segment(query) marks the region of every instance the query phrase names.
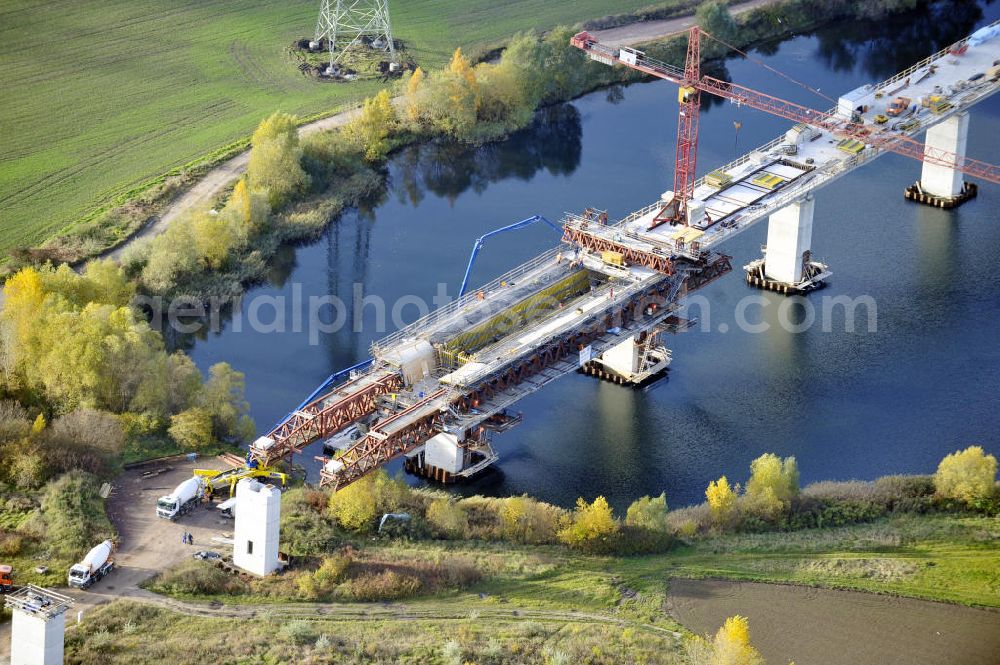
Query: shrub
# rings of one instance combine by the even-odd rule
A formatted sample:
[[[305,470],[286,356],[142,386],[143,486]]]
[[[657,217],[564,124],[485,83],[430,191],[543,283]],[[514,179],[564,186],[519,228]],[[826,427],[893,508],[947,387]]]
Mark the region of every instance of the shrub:
[[[422,586],[421,581],[416,577],[389,570],[378,573],[366,573],[348,582],[349,593],[354,600],[361,601],[371,601],[392,600],[410,597],[417,594]]]
[[[245,586],[242,581],[211,564],[207,562],[196,560],[187,560],[177,567],[160,574],[151,585],[156,592],[172,595],[206,595],[239,593],[245,591]]]
[[[592,504],[588,504],[583,498],[578,499],[575,511],[569,519],[567,524],[559,531],[558,536],[561,541],[574,548],[594,552],[607,552],[614,547],[620,526],[613,516],[611,509],[606,500],[603,496],[598,496]]]
[[[317,633],[312,623],[305,620],[298,619],[289,621],[281,626],[278,632],[280,636],[298,646],[303,646],[317,640]]]
[[[427,520],[438,536],[449,538],[458,538],[463,536],[467,522],[464,509],[458,502],[445,498],[440,498],[433,501],[429,506],[426,513]]]
[[[409,497],[410,491],[403,480],[390,478],[386,472],[381,470],[368,474],[350,485],[331,494],[328,503],[328,513],[344,528],[354,531],[365,533],[372,531],[377,516],[382,513],[395,511],[404,506]]]
[[[526,496],[504,498],[500,510],[503,537],[513,542],[532,544],[557,543],[560,521],[566,515],[565,511],[555,506],[538,501]]]
[[[758,651],[750,644],[748,620],[739,615],[728,618],[711,641],[696,637],[685,644],[689,662],[693,665],[763,665],[763,659]]]
[[[996,491],[997,459],[992,455],[986,454],[981,446],[971,446],[963,450],[947,455],[940,463],[934,478],[934,482],[937,493],[944,498],[957,500],[971,506],[977,506],[992,498]]]

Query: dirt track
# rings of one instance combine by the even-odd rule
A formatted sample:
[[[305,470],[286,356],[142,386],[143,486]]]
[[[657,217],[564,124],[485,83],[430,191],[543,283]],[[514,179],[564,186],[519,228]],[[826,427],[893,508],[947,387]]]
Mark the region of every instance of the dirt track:
[[[715,580],[694,580],[672,579],[670,583],[668,604],[673,617],[691,631],[700,634],[713,634],[728,616],[739,614],[749,618],[752,641],[769,663],[780,665],[793,661],[798,665],[997,665],[1000,661],[1000,612],[898,597],[804,587]]]
[[[696,18],[692,15],[669,19],[637,22],[614,28],[590,31],[599,41],[611,46],[627,46],[663,38],[688,29],[695,24]],[[730,13],[735,16],[746,11],[768,4],[774,0],[751,0],[730,6]]]
[[[78,611],[83,611],[85,622],[87,612],[95,606],[122,597],[145,597],[148,593],[138,587],[141,583],[202,549],[225,552],[229,546],[211,542],[211,537],[232,532],[232,521],[220,517],[214,509],[198,509],[174,522],[158,518],[155,513],[156,501],[191,475],[194,468],[222,469],[227,467],[214,458],[204,458],[191,462],[186,461],[128,471],[115,481],[113,493],[108,502],[108,513],[119,533],[119,547],[116,557],[116,567],[109,575],[87,590],[61,590],[76,599],[67,619],[67,626],[75,624]],[[0,628],[0,663],[8,663],[10,648],[10,623],[6,622]],[[173,470],[148,479],[142,479],[142,471],[170,466]],[[194,546],[182,544],[181,537],[184,530],[193,534]]]
[[[103,255],[117,261],[126,247],[138,239],[153,237],[162,233],[172,221],[185,212],[210,203],[246,170],[249,156],[248,150],[213,168],[197,183],[173,201],[166,210],[121,245]],[[593,31],[600,41],[616,46],[636,44],[666,37],[686,29],[694,24],[695,18],[691,15],[667,20],[638,22],[606,30]],[[304,125],[300,129],[301,136],[342,126],[358,113],[356,108]],[[730,7],[730,12],[735,15],[766,4],[775,0],[750,0]]]

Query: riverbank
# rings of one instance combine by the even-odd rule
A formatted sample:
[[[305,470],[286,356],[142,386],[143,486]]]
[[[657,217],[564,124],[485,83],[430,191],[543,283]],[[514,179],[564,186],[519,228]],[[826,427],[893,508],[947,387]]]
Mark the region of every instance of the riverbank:
[[[849,633],[839,629],[863,618],[868,622],[869,639],[854,646],[873,657],[899,645],[901,631],[876,628],[896,624],[900,617],[935,639],[935,653],[991,653],[989,640],[978,639],[976,650],[965,639],[974,625],[982,636],[1000,634],[1000,613],[862,594],[835,594],[835,603],[820,602],[832,593],[805,588],[794,573],[840,560],[864,561],[882,560],[881,569],[918,563],[921,570],[907,574],[913,580],[942,567],[955,572],[981,558],[983,566],[997,565],[995,546],[985,553],[980,533],[996,528],[983,518],[915,517],[803,534],[765,534],[752,546],[734,536],[694,545],[678,554],[627,559],[576,555],[547,548],[476,543],[374,544],[368,547],[385,561],[451,561],[457,557],[493,568],[483,581],[461,589],[443,590],[432,596],[373,603],[290,602],[272,598],[243,599],[231,595],[166,600],[141,594],[90,612],[83,625],[67,632],[69,662],[89,663],[99,654],[105,663],[167,662],[180,651],[199,659],[223,652],[284,662],[309,657],[368,663],[437,660],[457,650],[465,661],[488,663],[528,662],[685,663],[683,636],[715,631],[718,616],[750,612],[751,640],[773,654],[804,663],[836,663]],[[875,578],[860,568],[849,574],[834,574],[831,567],[806,583],[819,587],[876,589],[882,593],[899,593],[901,582]],[[760,586],[761,592],[736,598],[718,597],[720,583],[684,581],[707,576],[745,579],[744,574],[797,586]],[[824,618],[807,626],[785,614],[768,619],[752,604],[762,593],[781,606],[810,608]],[[245,621],[265,618],[271,630],[246,632]],[[775,648],[777,637],[792,631],[803,635],[784,644],[793,650]],[[711,584],[715,595],[691,597],[701,584]],[[959,621],[966,631],[945,630]],[[546,660],[563,653],[565,661]]]

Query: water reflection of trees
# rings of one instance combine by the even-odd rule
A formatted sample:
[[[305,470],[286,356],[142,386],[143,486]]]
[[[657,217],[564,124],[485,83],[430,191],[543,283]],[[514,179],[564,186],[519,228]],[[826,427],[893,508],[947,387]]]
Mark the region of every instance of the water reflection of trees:
[[[970,34],[983,15],[980,5],[974,2],[953,1],[951,2],[921,4],[916,10],[875,21],[859,21],[839,22],[835,25],[818,30],[815,34],[818,42],[817,56],[830,69],[836,71],[852,71],[857,66],[874,80],[882,80]]]
[[[468,190],[481,193],[492,183],[511,178],[529,181],[541,170],[560,175],[569,175],[578,168],[581,156],[582,123],[579,111],[572,104],[562,104],[542,109],[528,127],[511,135],[507,140],[476,147],[448,142],[425,143],[408,147],[393,159],[390,168],[390,188],[400,201],[416,205],[422,200],[425,192],[451,199]]]

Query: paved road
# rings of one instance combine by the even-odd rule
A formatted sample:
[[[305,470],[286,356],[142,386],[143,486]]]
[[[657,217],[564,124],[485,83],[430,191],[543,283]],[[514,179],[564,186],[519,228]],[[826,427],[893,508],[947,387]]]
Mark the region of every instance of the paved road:
[[[696,23],[693,15],[668,19],[633,23],[610,29],[590,31],[600,42],[613,46],[627,46],[663,38],[686,30]],[[730,7],[730,11],[734,16],[770,3],[775,0],[750,0]]]

